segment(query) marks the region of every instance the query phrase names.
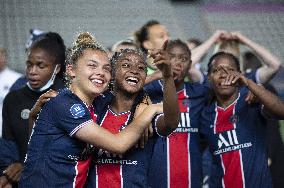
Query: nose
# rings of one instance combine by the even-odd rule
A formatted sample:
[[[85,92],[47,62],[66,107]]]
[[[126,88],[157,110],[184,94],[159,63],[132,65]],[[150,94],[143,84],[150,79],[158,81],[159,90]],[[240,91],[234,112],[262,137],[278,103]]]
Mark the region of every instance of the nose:
[[[95,69],[95,74],[97,75],[101,75],[99,76],[104,77],[105,73],[105,72],[102,66],[98,66],[98,67],[99,68]]]
[[[28,68],[27,69],[28,74],[33,75],[37,74],[37,66],[32,66]]]

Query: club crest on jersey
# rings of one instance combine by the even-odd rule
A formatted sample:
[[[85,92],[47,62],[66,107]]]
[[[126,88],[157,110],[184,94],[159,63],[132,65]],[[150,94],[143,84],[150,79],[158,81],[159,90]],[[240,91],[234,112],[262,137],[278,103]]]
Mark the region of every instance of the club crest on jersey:
[[[188,108],[190,107],[190,100],[188,99],[183,99],[182,104]]]
[[[85,110],[81,104],[75,104],[71,106],[70,111],[72,115],[75,119],[79,118],[85,115]]]
[[[28,119],[29,117],[30,110],[28,109],[23,109],[21,112],[21,118],[24,119]]]
[[[230,123],[234,124],[238,122],[238,116],[236,115],[232,115],[229,120],[230,122]]]

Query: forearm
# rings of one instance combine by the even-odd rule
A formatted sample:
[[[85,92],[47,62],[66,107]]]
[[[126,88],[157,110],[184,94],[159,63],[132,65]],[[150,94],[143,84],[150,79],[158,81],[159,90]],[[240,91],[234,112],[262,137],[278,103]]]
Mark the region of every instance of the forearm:
[[[112,153],[121,154],[125,152],[133,146],[138,140],[146,127],[151,121],[156,112],[152,109],[146,108],[138,117],[133,120],[133,122],[120,132],[116,134],[113,134],[107,130],[93,123],[86,125],[77,131],[75,136],[79,139],[95,146],[106,150]]]
[[[145,80],[145,84],[147,84],[151,82],[162,78],[162,74],[160,70],[155,71],[153,74],[148,75]]]
[[[216,41],[215,37],[213,36],[215,35],[212,36],[206,41],[192,50],[191,61],[192,59],[192,65],[193,67],[196,63],[200,63],[201,60],[204,55],[205,57],[205,55],[212,46]]]
[[[264,47],[243,36],[242,41],[243,43],[249,47],[254,51],[255,51],[258,56],[262,59],[264,64],[269,67],[274,69],[278,69],[281,63],[280,63],[279,59],[275,56],[268,50]]]
[[[163,135],[167,135],[169,134],[177,128],[180,118],[180,111],[177,98],[176,89],[173,78],[171,77],[167,77],[169,78],[164,78],[163,105],[164,119],[164,123],[159,128],[159,132],[163,134]]]
[[[282,119],[284,118],[284,102],[277,96],[264,88],[260,86],[259,86],[251,80],[248,80],[248,87],[255,96],[259,98],[260,102],[264,105],[266,110],[267,110],[273,115]]]

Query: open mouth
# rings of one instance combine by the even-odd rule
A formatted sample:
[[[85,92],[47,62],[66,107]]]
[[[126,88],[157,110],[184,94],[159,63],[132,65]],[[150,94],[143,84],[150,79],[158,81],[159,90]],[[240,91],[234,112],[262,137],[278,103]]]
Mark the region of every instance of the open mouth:
[[[102,85],[104,82],[104,80],[100,79],[93,79],[90,81],[94,84],[98,85]]]
[[[125,79],[129,85],[136,85],[139,81],[139,79],[135,77],[129,76],[130,77],[126,77],[126,79]]]

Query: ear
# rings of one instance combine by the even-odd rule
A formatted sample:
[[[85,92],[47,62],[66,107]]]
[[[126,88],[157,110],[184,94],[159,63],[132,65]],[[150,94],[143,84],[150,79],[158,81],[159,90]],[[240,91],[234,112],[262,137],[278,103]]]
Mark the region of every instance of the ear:
[[[149,40],[145,40],[142,44],[145,49],[153,49],[153,45],[152,44]]]
[[[67,66],[66,64],[66,71],[67,75],[68,75],[73,78],[74,78],[76,74],[75,74],[73,65],[68,64]]]

